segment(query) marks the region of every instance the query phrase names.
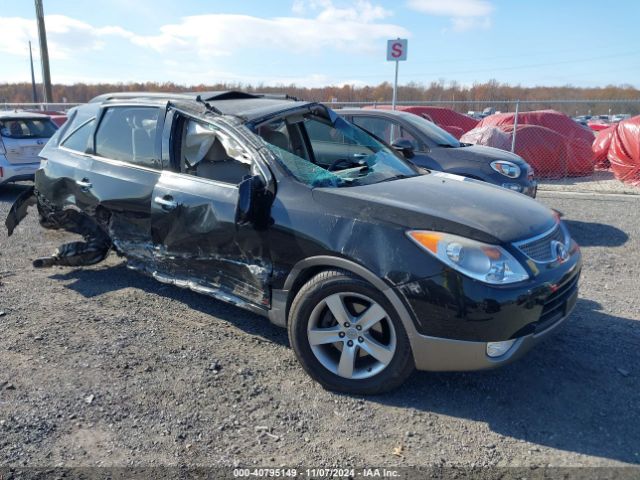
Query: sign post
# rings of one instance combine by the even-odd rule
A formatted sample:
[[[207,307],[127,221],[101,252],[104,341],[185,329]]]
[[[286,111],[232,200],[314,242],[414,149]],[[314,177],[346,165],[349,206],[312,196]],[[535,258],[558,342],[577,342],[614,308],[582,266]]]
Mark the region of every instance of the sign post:
[[[395,76],[393,88],[392,105],[392,109],[395,110],[396,106],[399,63],[401,61],[406,61],[407,57],[407,53],[408,43],[407,39],[402,39],[398,38],[394,40],[388,40],[387,45],[387,61],[395,61]]]

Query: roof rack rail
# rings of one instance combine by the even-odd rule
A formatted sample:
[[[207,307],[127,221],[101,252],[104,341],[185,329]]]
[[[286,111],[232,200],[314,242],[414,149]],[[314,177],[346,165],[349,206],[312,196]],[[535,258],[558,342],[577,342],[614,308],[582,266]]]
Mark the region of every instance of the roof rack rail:
[[[287,94],[265,93],[251,93],[231,90],[229,91],[177,92],[117,92],[101,94],[91,99],[88,103],[97,103],[117,99],[153,98],[162,99],[176,99],[200,101],[205,102],[259,98],[275,99],[299,101],[298,98]]]
[[[124,99],[147,98],[155,98],[162,99],[166,98],[171,99],[195,99],[195,96],[191,94],[170,92],[114,92],[112,93],[107,93],[99,95],[91,99],[88,103],[97,103],[115,99]]]
[[[240,91],[235,91],[223,91],[201,92],[193,92],[199,94],[201,98],[207,101],[236,100],[239,99],[243,99],[258,98],[257,96],[246,92]]]
[[[255,93],[254,95],[264,98],[273,99],[290,100],[297,101],[301,101],[301,99],[297,97],[290,95],[286,93],[278,94],[280,93]]]
[[[199,93],[202,99],[206,101],[237,100],[235,99],[265,98],[270,99],[291,100],[298,101],[298,98],[285,93],[284,94],[274,93],[260,93],[262,92],[251,93],[240,91],[222,91],[218,92],[193,92],[195,93]]]

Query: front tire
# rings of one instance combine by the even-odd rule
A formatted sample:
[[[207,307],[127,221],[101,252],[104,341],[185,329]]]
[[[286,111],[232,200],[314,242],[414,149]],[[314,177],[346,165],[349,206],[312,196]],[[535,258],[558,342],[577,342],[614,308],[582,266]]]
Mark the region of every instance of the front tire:
[[[291,306],[288,325],[289,339],[298,359],[308,374],[326,389],[356,394],[377,394],[392,390],[404,382],[414,369],[409,339],[396,311],[384,295],[369,283],[345,271],[329,270],[320,273],[312,278],[300,289]]]

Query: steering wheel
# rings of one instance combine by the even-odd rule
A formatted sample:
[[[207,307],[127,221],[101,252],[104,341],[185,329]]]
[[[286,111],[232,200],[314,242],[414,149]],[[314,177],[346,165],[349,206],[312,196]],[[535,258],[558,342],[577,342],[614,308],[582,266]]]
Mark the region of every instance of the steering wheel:
[[[338,159],[331,163],[327,170],[329,171],[333,171],[337,170],[340,165],[345,164],[347,167],[355,165],[360,165],[359,163],[353,160],[344,158],[340,158],[342,159]]]

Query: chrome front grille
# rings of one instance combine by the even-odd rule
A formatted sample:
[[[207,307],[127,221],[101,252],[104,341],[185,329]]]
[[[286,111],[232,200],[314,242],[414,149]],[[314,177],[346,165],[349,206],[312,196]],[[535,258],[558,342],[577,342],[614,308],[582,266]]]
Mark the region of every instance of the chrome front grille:
[[[556,260],[557,256],[556,250],[552,246],[552,241],[557,241],[564,244],[565,240],[563,231],[558,224],[553,229],[546,233],[514,244],[523,254],[535,261],[543,263]]]

